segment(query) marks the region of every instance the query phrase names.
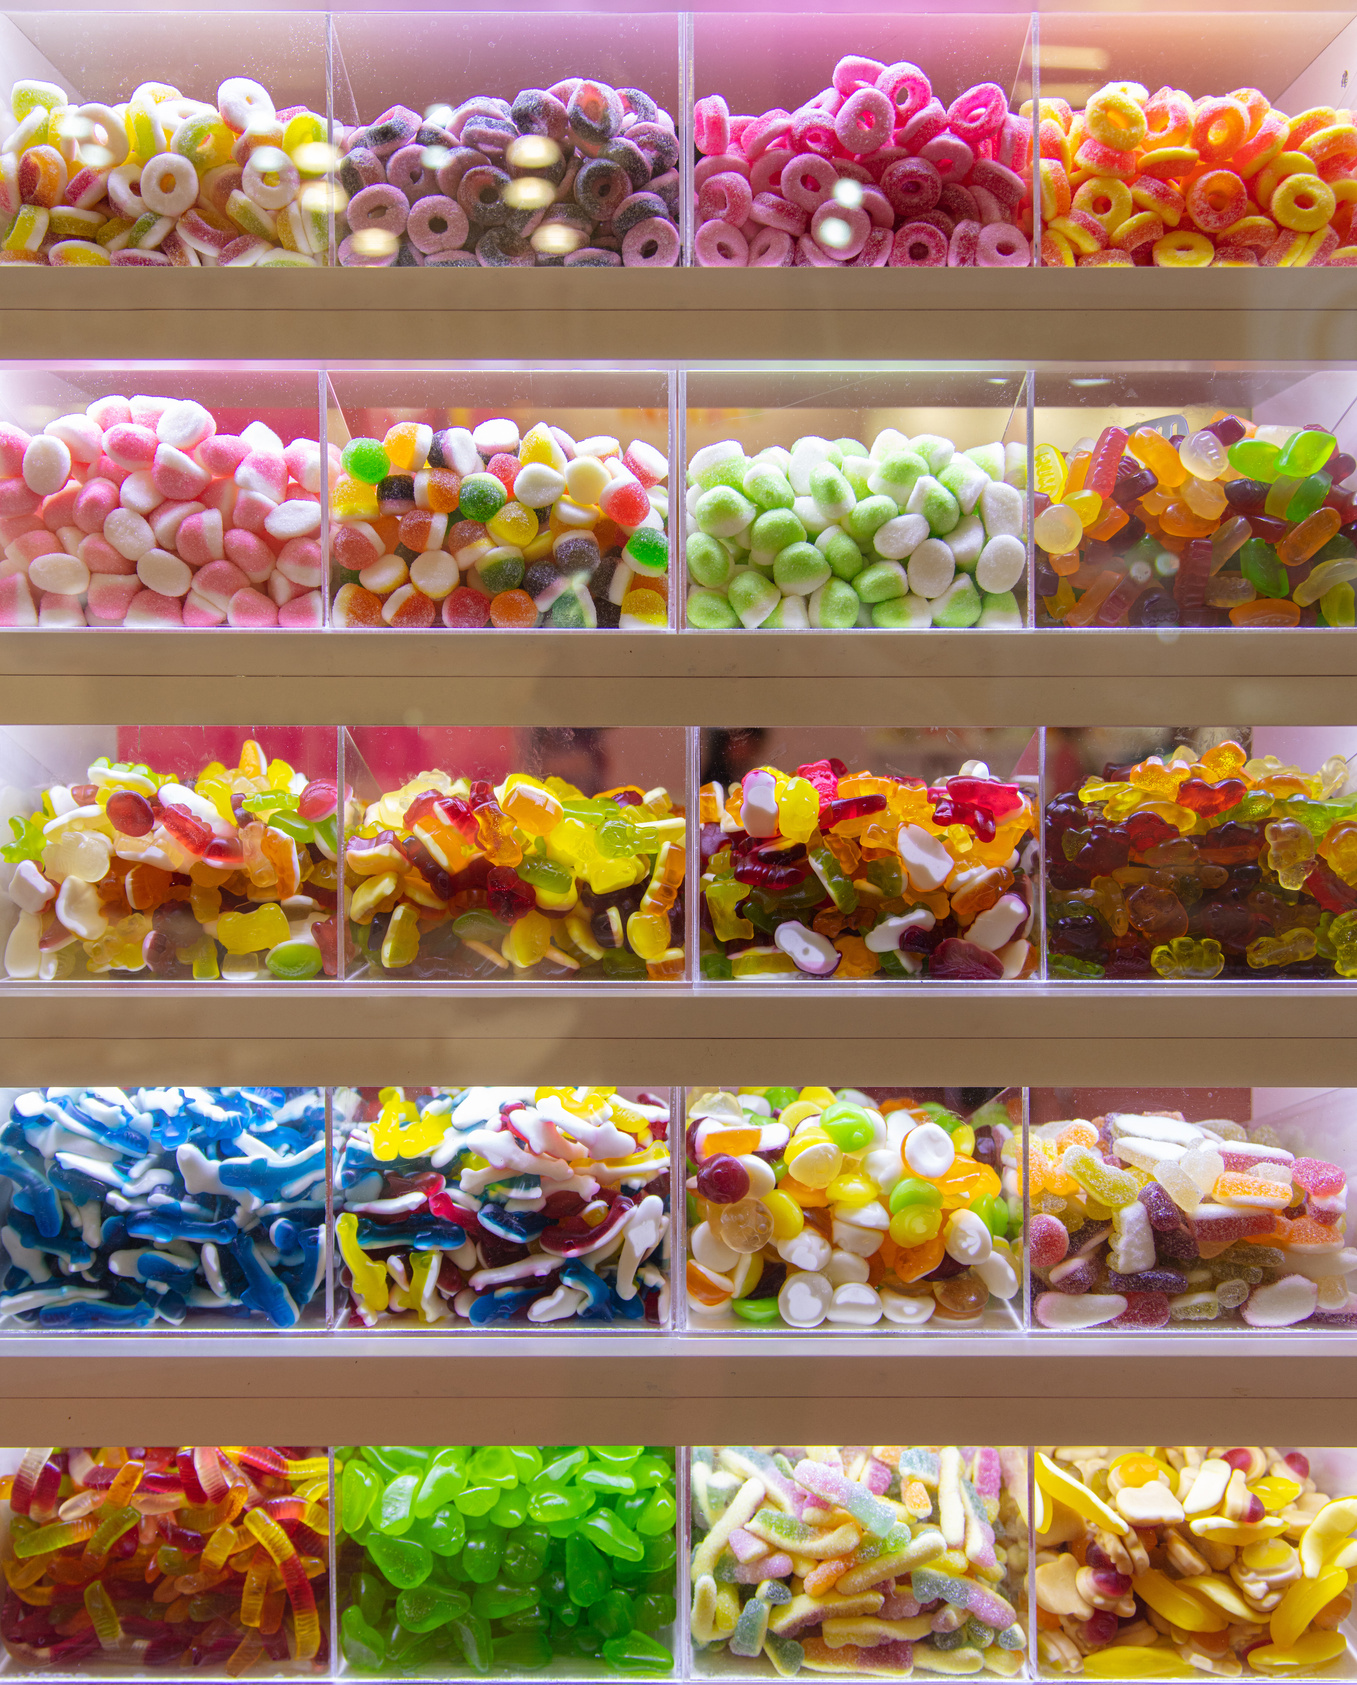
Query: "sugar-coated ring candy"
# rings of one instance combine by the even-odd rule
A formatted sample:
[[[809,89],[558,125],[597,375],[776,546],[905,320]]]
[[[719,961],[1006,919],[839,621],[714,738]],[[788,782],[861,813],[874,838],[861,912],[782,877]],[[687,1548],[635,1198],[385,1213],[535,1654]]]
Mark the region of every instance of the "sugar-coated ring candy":
[[[384,183],[365,188],[350,200],[345,213],[352,235],[376,229],[389,234],[395,239],[406,229],[410,207],[403,194],[396,188]]]
[[[748,267],[792,267],[795,250],[792,233],[763,225],[748,244]]]
[[[1172,230],[1156,242],[1153,248],[1153,261],[1156,266],[1169,267],[1204,267],[1210,265],[1214,254],[1213,244],[1206,235],[1189,230]]]
[[[748,244],[741,230],[721,221],[711,221],[700,226],[695,237],[694,248],[699,264],[710,267],[742,267],[747,265],[749,252]]]
[[[927,75],[916,65],[902,61],[885,68],[877,78],[876,86],[890,101],[894,109],[894,125],[901,128],[932,100],[932,87]]]
[[[929,223],[915,220],[906,224],[895,233],[889,264],[896,267],[923,266],[946,266],[948,253],[948,238],[936,227]]]
[[[986,140],[998,132],[1008,115],[1008,100],[1004,89],[993,83],[981,83],[970,88],[957,97],[947,111],[947,122],[953,133],[969,143]]]
[[[1336,197],[1332,187],[1318,176],[1298,173],[1285,177],[1276,187],[1268,204],[1269,213],[1282,228],[1298,232],[1311,233],[1326,227],[1336,208]]]
[[[1243,218],[1248,206],[1248,193],[1244,183],[1232,170],[1216,169],[1197,177],[1188,188],[1186,196],[1187,208],[1198,228],[1208,234],[1219,234]]]
[[[607,221],[634,189],[631,179],[619,164],[603,157],[587,160],[576,176],[574,189],[576,201],[583,211],[598,221]]]
[[[1229,97],[1202,100],[1197,106],[1193,123],[1191,143],[1196,149],[1203,163],[1218,163],[1226,161],[1246,139],[1250,130],[1249,112],[1239,101]]]
[[[1031,248],[1022,230],[1008,224],[994,223],[983,227],[979,235],[976,262],[980,267],[1024,267],[1031,265]]]
[[[834,119],[835,133],[841,145],[849,152],[859,156],[872,153],[890,141],[895,113],[892,102],[875,87],[860,87],[847,98]]]
[[[1088,101],[1084,113],[1084,121],[1088,134],[1096,141],[1118,152],[1131,152],[1140,146],[1148,131],[1147,113],[1131,94],[1122,88],[1111,86],[1101,90]]]
[[[824,201],[832,197],[839,174],[830,161],[807,151],[794,156],[784,166],[780,181],[781,197],[813,213]]]
[[[507,221],[513,212],[503,198],[511,179],[506,172],[491,165],[480,165],[467,169],[457,189],[456,198],[470,221],[483,227],[499,225]]]
[[[623,265],[629,267],[671,267],[678,263],[679,255],[679,235],[675,225],[666,218],[650,217],[629,228],[623,237],[622,252]]]
[[[423,145],[414,144],[398,149],[386,162],[386,179],[390,184],[398,187],[412,205],[422,198],[440,191],[437,169],[429,166],[425,161],[426,153],[431,150]]]
[[[841,260],[852,259],[862,250],[871,229],[871,222],[866,212],[859,207],[850,207],[828,200],[816,210],[811,221],[811,236],[822,248]]]
[[[270,122],[275,114],[274,102],[268,92],[257,82],[245,77],[236,77],[222,81],[217,94],[217,104],[222,120],[238,133],[244,133],[247,128],[259,126],[261,120]]]
[[[719,155],[730,151],[730,112],[725,100],[721,95],[710,95],[697,100],[694,106],[694,139],[697,150],[704,155]]]
[[[243,169],[242,190],[257,204],[268,210],[278,211],[292,202],[301,185],[300,170],[280,147],[255,147]]]
[[[933,163],[944,184],[961,182],[969,176],[975,161],[975,153],[968,141],[957,134],[941,134],[926,143],[920,150],[920,157]]]
[[[891,206],[899,216],[909,220],[924,212],[933,210],[938,204],[943,190],[942,178],[936,166],[927,159],[917,157],[897,160],[887,167],[881,178],[881,188]]]
[[[410,208],[406,223],[406,231],[412,243],[420,252],[428,254],[462,247],[469,232],[469,223],[465,212],[457,200],[440,193],[420,197]]]
[[[1083,183],[1075,193],[1073,207],[1093,217],[1111,237],[1132,214],[1134,207],[1130,187],[1120,179],[1111,177],[1097,177]]]
[[[731,171],[710,175],[698,189],[698,214],[701,221],[720,220],[739,228],[749,217],[752,205],[752,191],[747,177]]]
[[[181,154],[166,152],[157,155],[142,168],[139,185],[139,192],[146,208],[162,216],[178,218],[196,202],[199,191],[199,178],[192,162]]]

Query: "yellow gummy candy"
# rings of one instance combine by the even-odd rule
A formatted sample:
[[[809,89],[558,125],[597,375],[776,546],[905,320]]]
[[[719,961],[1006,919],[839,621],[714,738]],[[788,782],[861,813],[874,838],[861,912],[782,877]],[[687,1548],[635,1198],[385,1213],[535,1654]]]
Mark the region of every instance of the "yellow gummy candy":
[[[1251,1666],[1263,1669],[1311,1668],[1334,1660],[1343,1655],[1347,1648],[1347,1640],[1341,1632],[1319,1630],[1305,1633],[1293,1645],[1286,1647],[1276,1645],[1260,1646],[1248,1652],[1248,1660]]]
[[[1036,1484],[1054,1499],[1064,1504],[1086,1520],[1094,1521],[1108,1528],[1120,1537],[1131,1531],[1128,1522],[1105,1503],[1088,1487],[1063,1471],[1044,1453],[1038,1452],[1036,1458]]]
[[[1288,1651],[1309,1627],[1315,1616],[1347,1588],[1347,1573],[1339,1568],[1327,1569],[1314,1579],[1304,1578],[1289,1586],[1270,1618],[1269,1628],[1274,1645]]]
[[[276,903],[266,903],[252,913],[224,912],[217,921],[217,939],[229,955],[244,955],[270,949],[289,939],[290,931],[286,916]]]
[[[1273,1512],[1286,1508],[1300,1495],[1302,1488],[1299,1482],[1278,1476],[1269,1476],[1254,1482],[1247,1488],[1251,1494],[1258,1497],[1267,1511]]]
[[[337,1217],[336,1232],[342,1255],[350,1270],[354,1288],[362,1298],[368,1310],[375,1313],[385,1310],[388,1304],[388,1279],[385,1267],[375,1262],[357,1243],[358,1216],[351,1212],[346,1212]]]
[[[1222,1575],[1206,1574],[1185,1577],[1178,1583],[1197,1593],[1216,1605],[1232,1620],[1252,1623],[1256,1616],[1242,1597],[1233,1582]]]
[[[1300,1551],[1303,1573],[1307,1579],[1317,1579],[1331,1557],[1336,1554],[1357,1526],[1357,1497],[1344,1497],[1331,1502],[1322,1508],[1306,1530],[1300,1542]]]
[[[1120,1680],[1161,1677],[1178,1677],[1189,1671],[1173,1649],[1127,1645],[1117,1645],[1093,1652],[1083,1658],[1083,1675],[1093,1679]],[[1251,1658],[1259,1653],[1254,1651]]]
[[[1228,1624],[1227,1620],[1206,1598],[1184,1589],[1181,1582],[1174,1582],[1159,1570],[1149,1569],[1143,1574],[1133,1577],[1133,1591],[1154,1610],[1175,1626],[1189,1632],[1211,1633],[1224,1631]]]

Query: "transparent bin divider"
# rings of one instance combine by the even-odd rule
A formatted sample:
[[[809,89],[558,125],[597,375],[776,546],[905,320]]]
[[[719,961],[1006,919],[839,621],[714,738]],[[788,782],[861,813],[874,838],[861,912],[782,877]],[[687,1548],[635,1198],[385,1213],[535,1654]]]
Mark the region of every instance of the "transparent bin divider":
[[[528,1677],[567,1682],[622,1679],[628,1677],[687,1680],[692,1678],[688,1583],[689,1447],[674,1446],[675,1547],[674,1588],[676,1619],[666,1628],[652,1629],[675,1658],[670,1672],[625,1672],[610,1668],[601,1657],[554,1655],[545,1668],[532,1670]],[[346,1680],[399,1678],[417,1683],[482,1679],[502,1680],[526,1677],[503,1666],[493,1666],[488,1673],[478,1673],[442,1657],[433,1663],[398,1669],[390,1666],[378,1673],[366,1673],[352,1666],[344,1655],[340,1636],[342,1614],[351,1602],[348,1575],[342,1584],[338,1567],[342,1538],[339,1494],[342,1475],[331,1452],[332,1488],[331,1504],[332,1550],[331,1598],[334,1645],[331,1673]]]
[[[687,465],[700,449],[728,439],[738,440],[748,457],[771,445],[790,449],[797,439],[812,434],[829,439],[852,438],[869,448],[884,429],[892,428],[911,437],[933,432],[952,441],[958,452],[994,442],[1021,445],[1030,459],[1029,421],[1032,378],[1022,369],[951,369],[899,366],[868,371],[860,367],[776,367],[757,365],[744,368],[693,368],[686,374],[684,472],[675,489],[687,489]],[[1026,489],[1028,569],[1015,588],[1026,625],[1030,623],[1031,524],[1030,490]],[[680,570],[685,598],[689,584],[685,557]],[[687,626],[686,616],[680,608],[679,625]]]
[[[322,12],[184,11],[155,13],[153,18],[132,12],[16,10],[0,15],[0,142],[15,128],[7,93],[14,80],[34,78],[59,83],[74,103],[94,102],[114,106],[127,102],[140,84],[151,81],[173,84],[185,97],[215,105],[220,84],[229,78],[249,77],[265,87],[278,110],[302,105],[324,119],[327,113],[326,15]]]
[[[0,832],[8,837],[10,818],[26,819],[40,808],[44,793],[53,786],[86,783],[89,765],[98,758],[146,764],[159,774],[171,774],[191,788],[201,771],[213,760],[235,767],[246,741],[258,742],[267,760],[281,759],[311,780],[337,780],[335,730],[327,727],[134,726],[112,724],[68,726],[0,726]],[[18,909],[6,891],[17,866],[0,860],[0,945],[7,940],[17,921]],[[100,974],[101,981],[155,980],[147,969],[136,973],[109,972]],[[275,981],[266,972],[262,981]]]
[[[576,440],[605,435],[617,438],[624,452],[637,439],[663,452],[668,460],[671,503],[669,518],[668,628],[676,626],[676,589],[682,508],[672,500],[682,489],[675,387],[679,377],[665,368],[460,365],[454,368],[331,369],[326,378],[326,421],[329,442],[341,451],[354,437],[382,437],[393,423],[415,420],[435,428],[462,427],[473,429],[483,421],[502,418],[515,420],[522,434],[539,421],[562,429]],[[331,565],[330,599],[342,571],[336,562]]]
[[[483,780],[499,785],[513,771],[544,779],[557,776],[581,790],[585,798],[630,785],[645,791],[665,787],[675,809],[689,808],[688,836],[696,793],[686,792],[686,728],[658,727],[550,727],[347,727],[343,733],[344,776],[354,793],[354,801],[367,806],[389,792],[403,787],[423,771],[435,770],[455,779]],[[347,975],[397,982],[434,980],[492,982],[512,980],[512,972],[464,945],[449,948],[444,941],[435,955],[421,954],[413,965],[391,973],[362,956],[350,960]],[[575,972],[562,968],[554,973],[547,986],[557,989],[586,986]],[[671,945],[678,946],[684,930],[682,918],[671,919]],[[693,881],[690,863],[682,896],[688,896]],[[646,986],[648,979],[642,975],[636,986]]]
[[[690,815],[697,816],[699,789],[713,780],[727,788],[761,766],[775,767],[791,775],[798,765],[838,756],[851,772],[926,780],[932,785],[957,775],[965,762],[983,760],[993,779],[1015,782],[1038,808],[1034,832],[1020,844],[1030,896],[1028,921],[1015,935],[1027,939],[1039,959],[1043,951],[1040,852],[1044,729],[1018,726],[970,728],[874,727],[703,727],[693,734],[695,792]],[[690,901],[690,937],[695,953],[701,910],[697,904],[697,856],[689,873],[695,891]],[[752,980],[763,984],[798,983],[799,977],[759,977]],[[883,987],[879,975],[861,984],[839,980],[838,987]],[[701,829],[694,816],[690,828]]]
[[[1023,1332],[1025,1296],[1021,1269],[1027,1251],[1023,1232],[1015,1229],[1010,1221],[1009,1240],[1019,1278],[1018,1289],[1008,1301],[992,1295],[980,1317],[954,1322],[933,1318],[921,1329],[901,1326],[882,1319],[869,1329],[847,1323],[823,1322],[811,1333],[789,1327],[780,1320],[768,1331],[817,1340],[824,1336],[845,1335],[861,1338],[868,1333],[874,1339],[925,1337],[946,1333],[1015,1335]],[[878,1106],[889,1100],[908,1098],[918,1103],[936,1101],[968,1119],[983,1106],[995,1102],[1005,1105],[1020,1155],[1023,1151],[1025,1092],[1022,1088],[990,1089],[869,1086],[859,1090]],[[684,1267],[683,1278],[675,1277],[685,1308],[688,1331],[697,1334],[737,1334],[756,1337],[761,1329],[731,1312],[728,1305],[712,1313],[690,1303],[686,1287],[686,1264],[689,1254],[690,1237],[686,1197],[676,1233],[676,1252]],[[685,1090],[684,1123],[693,1104],[719,1090],[713,1084]],[[725,1092],[738,1093],[738,1085],[731,1084]],[[687,1192],[686,1164],[682,1193]]]
[[[638,1100],[644,1092],[662,1098],[669,1108],[670,1166],[667,1179],[669,1208],[661,1247],[647,1260],[665,1273],[668,1285],[667,1306],[662,1292],[660,1321],[656,1324],[618,1319],[609,1324],[571,1319],[546,1323],[532,1323],[521,1313],[510,1321],[498,1320],[485,1329],[458,1315],[427,1328],[413,1313],[382,1317],[375,1326],[378,1330],[398,1332],[483,1333],[529,1332],[538,1335],[633,1332],[652,1335],[669,1333],[681,1329],[682,1277],[682,1242],[678,1232],[678,1208],[684,1196],[682,1089],[623,1086],[617,1090],[625,1099]],[[330,1327],[364,1333],[365,1326],[354,1310],[344,1262],[333,1225],[347,1204],[339,1182],[347,1142],[354,1129],[361,1097],[358,1089],[343,1086],[330,1090],[334,1171],[330,1182],[329,1269],[327,1284],[331,1305]],[[406,1160],[400,1174],[419,1174],[420,1162]],[[405,1092],[413,1097],[430,1091],[408,1084]],[[451,1084],[444,1092],[456,1090]]]
[[[284,1283],[297,1320],[277,1322],[258,1314],[241,1314],[237,1292],[244,1277],[229,1256],[230,1242],[217,1238],[214,1263],[207,1267],[202,1237],[194,1242],[122,1234],[102,1244],[131,1255],[145,1249],[157,1257],[189,1248],[200,1260],[193,1274],[172,1280],[176,1300],[187,1300],[187,1313],[180,1304],[143,1327],[95,1324],[91,1327],[53,1328],[23,1318],[7,1302],[34,1290],[47,1293],[63,1284],[61,1254],[47,1251],[40,1237],[34,1250],[46,1278],[34,1274],[27,1263],[11,1254],[10,1240],[24,1242],[14,1231],[16,1182],[5,1170],[0,1157],[0,1340],[14,1336],[49,1339],[110,1332],[123,1335],[215,1332],[256,1335],[278,1331],[320,1333],[328,1327],[327,1213],[330,1185],[328,1173],[288,1197],[279,1196],[268,1220],[250,1219],[244,1230],[256,1247],[263,1247],[265,1267],[275,1268],[282,1261],[268,1231],[282,1217],[299,1227],[317,1226],[317,1272],[309,1295],[301,1290],[307,1279],[285,1266]],[[170,1198],[177,1202],[183,1192],[173,1184],[184,1176],[176,1164],[176,1139],[155,1142],[146,1137],[143,1147],[114,1149],[120,1173],[138,1169],[137,1180],[171,1190]],[[319,1121],[287,1118],[284,1125],[301,1136],[296,1151],[304,1151],[318,1142],[327,1143],[324,1090],[297,1086],[283,1089],[283,1107],[312,1109],[312,1097],[323,1113]],[[68,1106],[67,1096],[87,1093],[77,1085],[51,1085],[46,1089],[0,1087],[0,1156],[24,1144],[9,1124],[13,1103],[22,1094],[46,1094],[62,1109]],[[111,1251],[101,1261],[96,1257],[69,1285],[107,1298],[116,1278],[129,1276],[130,1255],[115,1269]],[[96,1227],[121,1214],[132,1218],[160,1210],[143,1194],[113,1202],[94,1196],[93,1221]],[[204,1199],[190,1194],[190,1202],[210,1215],[198,1215],[198,1222],[233,1221],[240,1207],[223,1197]],[[56,1170],[56,1151],[80,1153],[82,1143],[71,1134],[34,1154]],[[240,1157],[247,1149],[226,1139],[207,1159]],[[266,1147],[275,1145],[268,1129],[248,1132]],[[7,1276],[11,1266],[32,1277],[23,1285]],[[208,1095],[229,1105],[231,1096],[221,1089],[208,1089]],[[287,1250],[289,1265],[301,1263],[296,1244]],[[200,1137],[191,1144],[198,1153],[211,1144]],[[67,1216],[63,1240],[51,1243],[64,1245],[73,1224]],[[154,1306],[156,1293],[148,1287],[142,1297]],[[52,1127],[41,1115],[32,1120],[40,1128]],[[220,1295],[211,1288],[214,1278],[224,1285]],[[136,1087],[129,1085],[122,1091],[133,1097]],[[82,1225],[89,1243],[89,1222]]]
[[[1031,384],[1035,400],[1033,446],[1054,445],[1067,459],[1078,445],[1095,441],[1106,427],[1118,426],[1130,433],[1148,427],[1168,437],[1199,431],[1224,411],[1261,425],[1320,426],[1337,438],[1337,452],[1357,456],[1357,372],[1335,367],[1318,370],[1257,364],[1213,365],[1064,365],[1045,365],[1034,373]],[[1124,564],[1121,556],[1099,545],[1096,562],[1086,561],[1080,573]],[[1044,604],[1042,591],[1033,590],[1034,625],[1055,626]],[[1167,560],[1146,583],[1172,591],[1174,575]],[[1046,572],[1046,554],[1033,544],[1034,567]],[[1299,583],[1310,569],[1288,570],[1292,584]],[[1238,569],[1238,557],[1225,570]]]

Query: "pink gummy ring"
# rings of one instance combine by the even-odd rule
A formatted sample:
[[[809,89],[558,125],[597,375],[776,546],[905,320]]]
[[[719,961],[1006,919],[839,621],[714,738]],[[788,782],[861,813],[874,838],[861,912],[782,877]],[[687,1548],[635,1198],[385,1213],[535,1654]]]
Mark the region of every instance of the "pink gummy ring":
[[[947,123],[953,132],[969,143],[974,143],[997,134],[1009,113],[1008,100],[1003,88],[993,83],[980,83],[962,93],[947,110]]]
[[[882,176],[881,189],[898,215],[907,219],[919,212],[933,209],[938,204],[943,191],[942,177],[936,166],[929,159],[911,158],[892,163]]]
[[[1030,245],[1021,230],[1008,224],[991,224],[981,229],[976,262],[979,267],[1026,267],[1031,265]]]
[[[900,62],[887,67],[877,79],[876,86],[890,101],[895,111],[895,127],[901,127],[932,100],[932,87],[927,75],[917,66],[908,62]]]
[[[1208,234],[1219,234],[1246,215],[1248,203],[1247,189],[1239,176],[1227,169],[1214,169],[1194,180],[1186,194],[1187,208],[1198,228]]]
[[[938,228],[920,221],[913,221],[906,224],[896,232],[890,262],[892,267],[941,267],[947,264],[948,240]]]
[[[784,167],[780,182],[782,197],[812,213],[827,199],[831,197],[839,175],[833,164],[812,152],[804,152],[793,157]]]

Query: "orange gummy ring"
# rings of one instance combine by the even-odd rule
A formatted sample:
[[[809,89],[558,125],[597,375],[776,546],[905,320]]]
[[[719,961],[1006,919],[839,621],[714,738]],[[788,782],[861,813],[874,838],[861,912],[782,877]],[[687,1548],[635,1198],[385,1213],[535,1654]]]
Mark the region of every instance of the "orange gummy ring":
[[[1147,136],[1158,148],[1163,148],[1185,145],[1191,137],[1194,115],[1193,101],[1185,92],[1164,86],[1146,103]]]
[[[1191,144],[1197,149],[1204,163],[1223,162],[1246,140],[1250,129],[1249,113],[1243,104],[1232,98],[1204,99],[1197,107],[1192,130]]]
[[[1186,196],[1187,207],[1198,228],[1209,234],[1219,233],[1244,217],[1248,204],[1247,189],[1239,176],[1227,169],[1214,169],[1197,178],[1188,189]]]
[[[1145,111],[1128,90],[1121,87],[1108,87],[1096,94],[1087,102],[1084,115],[1087,132],[1096,141],[1117,151],[1134,151],[1145,137],[1148,125]]]

